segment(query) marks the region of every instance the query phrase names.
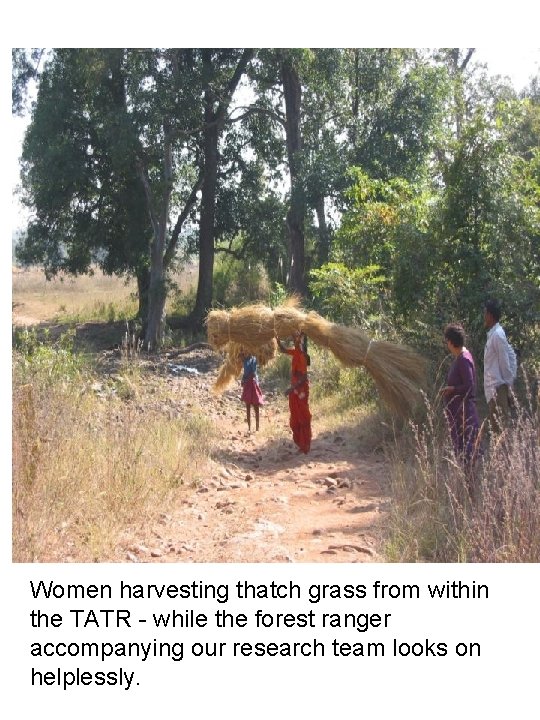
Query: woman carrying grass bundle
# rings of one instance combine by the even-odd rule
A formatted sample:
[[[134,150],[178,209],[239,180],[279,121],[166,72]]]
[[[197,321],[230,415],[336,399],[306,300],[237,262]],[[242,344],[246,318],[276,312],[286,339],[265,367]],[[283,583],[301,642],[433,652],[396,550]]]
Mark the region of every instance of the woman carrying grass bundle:
[[[291,373],[291,385],[285,392],[289,400],[290,424],[293,434],[293,440],[301,452],[308,453],[311,445],[311,414],[309,408],[309,385],[307,368],[309,363],[309,357],[305,348],[306,339],[302,331],[295,331],[293,335],[294,345],[293,349],[286,348],[278,337],[278,346],[282,352],[292,356]]]
[[[461,325],[449,324],[444,331],[444,337],[448,348],[454,359],[448,373],[446,386],[441,389],[445,404],[445,411],[450,431],[455,454],[467,470],[471,468],[474,461],[478,437],[479,423],[476,405],[476,374],[474,361],[472,356],[465,346],[465,334]]]
[[[251,432],[251,406],[253,406],[255,415],[256,431],[259,431],[259,408],[264,402],[264,398],[259,385],[257,373],[257,361],[255,355],[248,354],[242,349],[241,356],[243,363],[243,374],[241,382],[243,390],[242,391],[241,399],[246,405],[246,421],[248,425],[248,432]]]
[[[420,390],[425,384],[426,361],[410,347],[382,340],[371,340],[359,327],[348,327],[330,322],[314,312],[305,313],[298,306],[297,302],[292,300],[274,309],[259,305],[235,308],[229,312],[224,310],[214,310],[209,313],[207,321],[208,342],[217,350],[238,345],[249,348],[249,352],[257,352],[259,362],[258,349],[263,346],[271,347],[275,337],[291,337],[294,332],[301,331],[317,344],[330,350],[345,367],[364,366],[375,382],[381,397],[395,414],[405,417],[411,414],[415,405],[422,399]],[[216,389],[224,387],[234,367],[228,362],[220,372]]]

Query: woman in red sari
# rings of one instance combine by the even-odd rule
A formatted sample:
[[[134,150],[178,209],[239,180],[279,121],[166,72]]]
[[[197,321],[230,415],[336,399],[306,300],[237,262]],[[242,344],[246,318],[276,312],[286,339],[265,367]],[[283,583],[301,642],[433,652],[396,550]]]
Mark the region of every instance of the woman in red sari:
[[[301,452],[308,453],[310,449],[311,439],[311,414],[309,408],[309,385],[307,368],[309,360],[304,345],[304,334],[297,330],[293,335],[294,349],[287,349],[278,338],[278,344],[281,351],[292,356],[291,375],[291,385],[285,392],[289,399],[290,419],[290,424],[293,434],[293,440]]]

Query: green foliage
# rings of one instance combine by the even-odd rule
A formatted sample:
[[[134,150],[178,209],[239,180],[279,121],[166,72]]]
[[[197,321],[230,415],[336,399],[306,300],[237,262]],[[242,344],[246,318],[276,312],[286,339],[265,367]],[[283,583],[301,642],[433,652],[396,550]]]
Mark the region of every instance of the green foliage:
[[[40,78],[36,107],[25,140],[23,156],[23,184],[26,202],[35,213],[17,257],[24,263],[42,263],[50,275],[61,269],[73,273],[86,273],[94,262],[110,273],[127,273],[138,276],[143,313],[161,297],[149,291],[148,272],[151,264],[162,263],[167,267],[173,261],[183,226],[196,223],[195,208],[203,166],[207,175],[217,172],[218,152],[208,158],[206,131],[218,136],[227,114],[223,111],[239,78],[231,79],[240,57],[250,53],[237,49],[55,49]],[[213,191],[201,210],[214,219]],[[192,224],[185,233],[184,246],[193,236]],[[211,271],[206,277],[205,287],[212,280]],[[159,253],[150,250],[159,246]]]
[[[264,270],[261,264],[249,259],[238,258],[228,254],[223,256],[219,256],[215,264],[214,275],[214,294],[213,301],[215,305],[222,307],[260,301],[268,295],[268,287]]]
[[[411,185],[408,181],[402,178],[396,178],[386,181],[370,178],[361,168],[351,168],[349,173],[353,183],[347,192],[348,206],[334,240],[333,257],[351,267],[379,266],[381,273],[381,288],[385,290],[387,303],[398,316],[407,317],[413,313],[426,290],[432,270],[433,251],[429,223],[432,210],[430,206],[432,200],[426,188]]]
[[[349,80],[352,105],[350,119],[348,125],[351,144],[351,164],[361,166],[370,176],[387,180],[397,176],[416,182],[423,177],[426,162],[435,146],[445,102],[450,89],[446,72],[434,64],[420,51],[412,49],[364,48],[345,50],[345,57]]]
[[[245,134],[229,130],[226,135],[227,150],[223,152],[222,161],[225,170],[222,181],[217,191],[216,208],[216,246],[218,250],[223,247],[234,250],[238,256],[244,259],[245,264],[262,264],[269,278],[276,282],[285,283],[287,248],[285,228],[283,221],[286,211],[283,200],[270,184],[264,174],[264,166],[260,160],[251,162],[241,161],[242,173],[237,173],[239,146],[246,141]]]
[[[311,281],[309,287],[314,299],[314,305],[328,318],[340,323],[350,325],[360,325],[365,328],[375,329],[381,320],[381,310],[380,303],[381,291],[386,279],[380,272],[379,265],[373,265],[351,269],[340,263],[329,263],[310,272]]]
[[[143,188],[137,176],[133,129],[126,123],[124,97],[120,91],[125,77],[124,56],[121,50],[59,49],[52,54],[41,75],[35,109],[24,140],[22,163],[22,177],[25,203],[34,213],[26,235],[17,252],[20,262],[43,264],[47,273],[53,274],[60,270],[76,274],[89,272],[95,262],[108,273],[138,272],[143,266],[151,231]]]
[[[379,264],[383,269],[390,266],[402,238],[413,228],[419,230],[425,229],[427,224],[427,204],[421,190],[402,178],[396,177],[386,181],[371,178],[360,168],[350,168],[351,187],[347,190],[348,207],[344,215],[340,229],[335,238],[334,255],[352,263],[358,264],[370,262]]]
[[[287,299],[288,295],[286,288],[281,284],[276,282],[273,285],[268,298],[268,303],[271,308],[274,308],[278,306],[283,304]]]
[[[314,349],[313,353],[310,347],[310,355],[311,359],[310,374],[311,393],[314,399],[331,399],[336,410],[342,412],[351,408],[371,405],[377,402],[378,396],[374,385],[368,373],[362,368],[347,368],[340,364],[332,354],[324,349]]]
[[[481,359],[484,336],[482,307],[488,296],[502,300],[509,337],[532,368],[539,353],[540,263],[540,230],[539,153],[537,148],[525,150],[532,124],[522,125],[528,111],[528,101],[518,102],[512,99],[493,108],[489,114],[478,107],[475,115],[469,118],[449,147],[441,178],[434,178],[437,182],[412,185],[401,177],[384,180],[372,178],[359,168],[349,170],[352,183],[347,193],[348,204],[334,240],[333,257],[348,267],[348,272],[374,264],[381,268],[384,308],[392,324],[403,325],[399,334],[439,363],[440,359],[440,334],[445,323],[455,321],[463,322],[469,336],[468,344],[476,357]],[[314,295],[327,295],[333,305],[354,306],[355,293],[349,284],[336,277],[333,284],[339,291],[332,296],[332,282],[327,282],[327,288],[313,288]],[[344,318],[348,313],[332,310]]]
[[[30,50],[23,48],[12,48],[12,112],[15,116],[23,114],[27,100],[29,86],[32,80],[35,80],[43,52],[42,49],[34,48]]]
[[[212,302],[222,306],[267,298],[276,304],[289,280],[291,246],[287,241],[287,207],[300,210],[293,220],[301,230],[314,303],[324,315],[381,332],[383,323],[438,359],[437,339],[444,324],[453,319],[464,322],[477,357],[483,343],[482,304],[489,294],[503,301],[510,338],[530,364],[540,355],[540,157],[540,126],[538,78],[519,99],[504,82],[491,80],[476,66],[473,49],[447,48],[431,51],[402,48],[259,49],[248,63],[244,91],[219,122],[216,167],[215,209],[208,207],[206,271],[217,256],[214,278],[206,272],[205,288],[215,281]],[[43,264],[46,271],[86,272],[95,261],[109,273],[136,274],[142,295],[148,292],[151,241],[155,228],[149,217],[170,216],[164,243],[172,241],[174,217],[179,217],[203,169],[208,179],[205,143],[219,105],[226,100],[243,49],[80,49],[52,50],[38,80],[38,95],[23,151],[23,188],[34,217],[18,248],[20,261]],[[41,52],[16,49],[13,54],[14,108],[19,111]],[[293,68],[302,89],[295,120],[297,147],[292,151],[283,110],[283,68]],[[177,249],[196,253],[200,218],[193,203],[183,221]],[[164,136],[171,138],[172,178],[164,175]],[[183,315],[189,311],[193,294],[172,300]],[[100,308],[99,317],[118,317],[115,308]],[[282,190],[286,179],[293,180],[291,192]],[[174,262],[174,244],[166,262]]]
[[[540,258],[538,252],[540,197],[536,176],[538,172],[537,152],[530,161],[513,154],[508,138],[519,119],[514,109],[502,106],[497,116],[492,121],[479,114],[465,129],[457,144],[454,159],[446,174],[446,185],[440,197],[439,215],[435,217],[434,234],[436,241],[435,265],[439,272],[433,287],[432,306],[434,316],[459,318],[478,339],[478,345],[483,344],[482,305],[487,297],[494,296],[503,302],[510,338],[522,350],[538,332]]]
[[[74,348],[75,330],[70,330],[64,333],[55,341],[51,341],[50,335],[47,330],[39,337],[37,330],[25,330],[17,331],[14,336],[14,368],[20,383],[37,382],[47,388],[60,382],[73,382],[79,377],[86,363],[82,355],[78,354]]]

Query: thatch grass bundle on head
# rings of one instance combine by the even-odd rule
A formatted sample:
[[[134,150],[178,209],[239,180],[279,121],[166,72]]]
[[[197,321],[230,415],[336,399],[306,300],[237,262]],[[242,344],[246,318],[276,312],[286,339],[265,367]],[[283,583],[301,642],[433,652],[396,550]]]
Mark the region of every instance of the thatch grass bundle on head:
[[[388,342],[372,340],[357,327],[348,327],[330,322],[314,312],[304,313],[295,302],[273,309],[260,305],[248,306],[230,311],[211,311],[207,318],[208,340],[214,348],[219,349],[231,343],[238,343],[255,354],[260,346],[270,342],[276,337],[288,337],[299,330],[305,333],[313,342],[329,349],[345,365],[351,367],[364,366],[375,382],[382,399],[396,414],[407,415],[420,399],[420,390],[425,381],[425,364],[422,358],[409,347]]]
[[[260,346],[272,341],[276,337],[291,337],[294,331],[300,329],[306,314],[297,307],[298,299],[293,297],[286,303],[273,310],[260,304],[234,308],[229,312],[222,310],[210,311],[207,320],[207,327],[208,341],[215,349],[219,349],[231,342],[237,343],[255,354]]]

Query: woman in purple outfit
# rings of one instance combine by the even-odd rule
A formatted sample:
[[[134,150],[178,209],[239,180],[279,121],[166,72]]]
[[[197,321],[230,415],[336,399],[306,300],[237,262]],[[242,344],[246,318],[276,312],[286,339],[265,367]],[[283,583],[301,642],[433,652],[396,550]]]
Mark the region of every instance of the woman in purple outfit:
[[[476,374],[474,361],[472,356],[465,346],[465,334],[462,326],[457,324],[450,324],[445,327],[444,335],[448,348],[454,359],[448,373],[446,385],[441,391],[445,404],[445,411],[450,430],[453,445],[455,453],[466,469],[470,469],[475,460],[478,440],[479,423],[476,405]]]

